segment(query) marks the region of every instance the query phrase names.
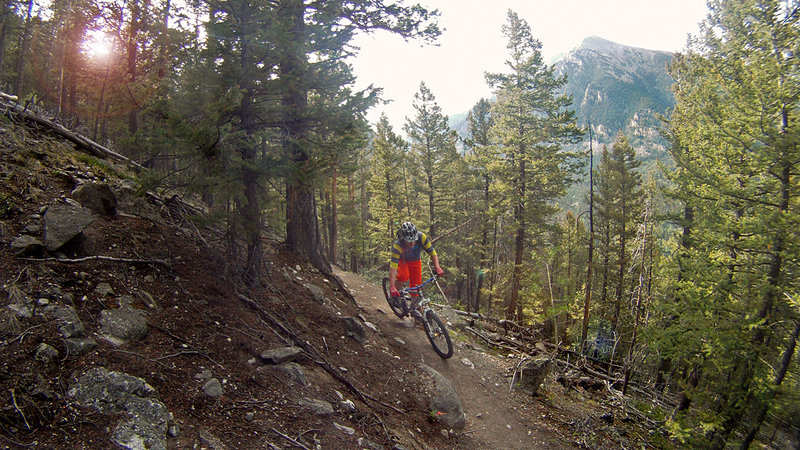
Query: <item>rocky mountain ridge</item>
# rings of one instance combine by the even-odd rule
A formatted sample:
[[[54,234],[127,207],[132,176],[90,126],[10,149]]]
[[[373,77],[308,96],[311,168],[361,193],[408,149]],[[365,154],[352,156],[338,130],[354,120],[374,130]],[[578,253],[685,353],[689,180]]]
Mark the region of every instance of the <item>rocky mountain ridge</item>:
[[[585,38],[581,45],[559,58],[554,64],[558,73],[567,73],[567,82],[564,91],[573,97],[572,108],[576,111],[578,123],[584,126],[591,123],[594,129],[595,151],[599,150],[603,144],[612,144],[618,132],[622,132],[629,138],[641,157],[650,161],[670,159],[666,152],[666,143],[657,130],[662,126],[657,115],[666,115],[674,105],[674,97],[671,91],[672,80],[667,71],[667,65],[673,57],[673,53],[626,46],[594,36]],[[466,122],[467,112],[450,116],[450,126],[462,136],[467,136]],[[645,161],[645,167],[652,166]]]

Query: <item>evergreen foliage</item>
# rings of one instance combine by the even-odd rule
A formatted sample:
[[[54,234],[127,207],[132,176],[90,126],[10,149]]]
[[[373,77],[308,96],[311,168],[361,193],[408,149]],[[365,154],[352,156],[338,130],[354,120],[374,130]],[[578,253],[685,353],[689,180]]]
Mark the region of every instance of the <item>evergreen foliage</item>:
[[[684,384],[685,396],[692,404],[675,417],[677,428],[693,430],[692,436],[718,449],[734,438],[736,429],[744,433],[743,448],[751,443],[784,379],[777,375],[791,364],[791,352],[783,359],[784,349],[794,348],[796,337],[791,335],[799,313],[787,300],[798,291],[797,199],[798,147],[798,62],[794,55],[800,41],[798,2],[769,1],[747,2],[711,1],[711,12],[701,34],[672,65],[677,105],[668,125],[676,169],[671,175],[677,197],[687,208],[683,243],[675,257],[680,271],[674,285],[675,302],[663,305],[666,320],[660,343],[662,353],[679,362],[694,376]]]
[[[493,109],[494,121],[493,134],[504,161],[498,168],[498,178],[506,181],[505,192],[508,210],[512,212],[514,222],[515,252],[510,293],[506,307],[506,318],[523,320],[523,302],[519,301],[523,269],[530,246],[542,246],[546,242],[538,239],[532,243],[526,236],[542,236],[550,218],[556,211],[554,201],[564,194],[571,179],[572,167],[569,153],[562,151],[563,144],[576,142],[583,134],[576,125],[574,111],[568,109],[571,104],[571,97],[558,93],[566,82],[566,76],[556,76],[554,67],[544,64],[541,53],[541,43],[533,37],[529,25],[513,11],[508,11],[508,22],[502,29],[508,40],[508,73],[487,74],[487,81],[494,87],[497,100]]]

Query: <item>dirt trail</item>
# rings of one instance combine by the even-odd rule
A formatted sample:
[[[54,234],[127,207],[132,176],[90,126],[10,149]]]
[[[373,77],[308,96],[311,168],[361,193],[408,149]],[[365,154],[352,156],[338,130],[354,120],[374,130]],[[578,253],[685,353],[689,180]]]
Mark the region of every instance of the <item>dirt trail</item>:
[[[344,281],[365,313],[366,319],[377,325],[389,341],[398,338],[404,342],[409,356],[417,362],[429,365],[446,377],[455,387],[467,419],[466,426],[455,445],[459,448],[492,448],[501,449],[574,448],[568,439],[560,433],[548,417],[548,407],[535,398],[517,390],[509,393],[509,379],[505,375],[514,362],[478,350],[468,343],[456,341],[453,357],[444,361],[434,352],[421,326],[415,326],[410,319],[399,319],[391,311],[386,303],[381,287],[357,275],[336,269],[336,274]]]

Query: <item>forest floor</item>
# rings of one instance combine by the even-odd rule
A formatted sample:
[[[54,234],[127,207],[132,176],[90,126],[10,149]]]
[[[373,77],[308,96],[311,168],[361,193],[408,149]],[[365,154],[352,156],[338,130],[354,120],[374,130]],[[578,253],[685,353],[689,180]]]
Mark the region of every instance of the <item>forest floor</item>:
[[[41,235],[43,209],[66,200],[77,186],[90,181],[119,187],[129,175],[123,167],[84,156],[71,145],[47,133],[4,121],[0,122],[0,344],[0,448],[116,448],[111,437],[123,414],[104,414],[76,403],[68,391],[79,377],[96,366],[138,377],[150,384],[172,416],[166,448],[320,448],[495,449],[661,447],[665,443],[623,412],[618,395],[608,389],[561,385],[553,374],[534,396],[510,385],[515,368],[525,355],[504,353],[488,348],[453,328],[455,354],[445,361],[435,354],[421,328],[392,314],[376,282],[336,269],[340,282],[313,269],[274,238],[265,240],[265,262],[259,282],[247,289],[225,278],[224,236],[193,221],[173,203],[156,196],[145,197],[148,204],[127,211],[122,205],[115,217],[98,217],[82,232],[82,243],[55,260],[45,253],[33,258],[11,254],[10,243],[24,233]],[[431,415],[419,364],[431,366],[452,382],[466,414],[466,427],[456,432],[445,429]],[[123,301],[145,313],[149,331],[144,339],[124,344],[113,343],[101,331],[104,311],[120,307]],[[47,311],[53,305],[73,308],[97,348],[83,355],[70,354],[58,322]],[[264,350],[301,344],[305,349],[297,361],[303,376],[293,377],[262,360]],[[375,324],[362,343],[348,335],[344,316]],[[45,365],[35,355],[43,342],[58,350],[57,364]],[[304,399],[322,400],[333,406],[333,414],[317,414],[305,406]],[[210,375],[221,382],[223,395],[209,396],[203,388]],[[29,303],[34,313],[29,317],[18,316],[8,306],[20,301]],[[321,290],[325,300],[314,299],[309,284]],[[355,408],[342,407],[349,399]]]

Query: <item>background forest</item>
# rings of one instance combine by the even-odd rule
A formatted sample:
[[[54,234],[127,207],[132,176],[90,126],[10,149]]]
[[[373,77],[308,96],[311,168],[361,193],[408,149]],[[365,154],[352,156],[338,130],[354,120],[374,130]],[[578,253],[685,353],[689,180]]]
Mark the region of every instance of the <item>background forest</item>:
[[[503,31],[508,43],[506,72],[486,74],[494,97],[478,101],[469,113],[462,137],[451,129],[433,94],[423,82],[414,98],[414,112],[398,130],[384,116],[375,124],[366,123],[365,112],[381,103],[379,87],[357,91],[348,59],[358,51],[351,42],[356,33],[387,32],[428,43],[439,36],[437,11],[396,1],[226,0],[174,4],[169,0],[5,2],[0,12],[0,84],[25,105],[151,169],[139,178],[142,190],[155,189],[202,202],[220,230],[219,244],[228,254],[224,275],[236,283],[252,283],[268,273],[261,239],[279,239],[327,274],[333,264],[380,279],[387,267],[387,251],[399,223],[410,220],[432,237],[446,272],[442,291],[452,306],[536,329],[544,339],[580,350],[677,399],[675,410],[653,416],[666,424],[676,442],[699,447],[749,446],[785,432],[800,437],[800,381],[796,345],[800,329],[800,217],[799,212],[800,116],[800,2],[793,0],[709,1],[710,14],[685,49],[668,63],[675,106],[660,119],[671,160],[645,172],[632,138],[619,133],[611,145],[597,145],[592,122],[602,121],[602,107],[578,121],[572,97],[564,92],[568,76],[542,60],[540,43],[526,22],[510,10]],[[566,209],[564,195],[579,185],[581,201]]]

